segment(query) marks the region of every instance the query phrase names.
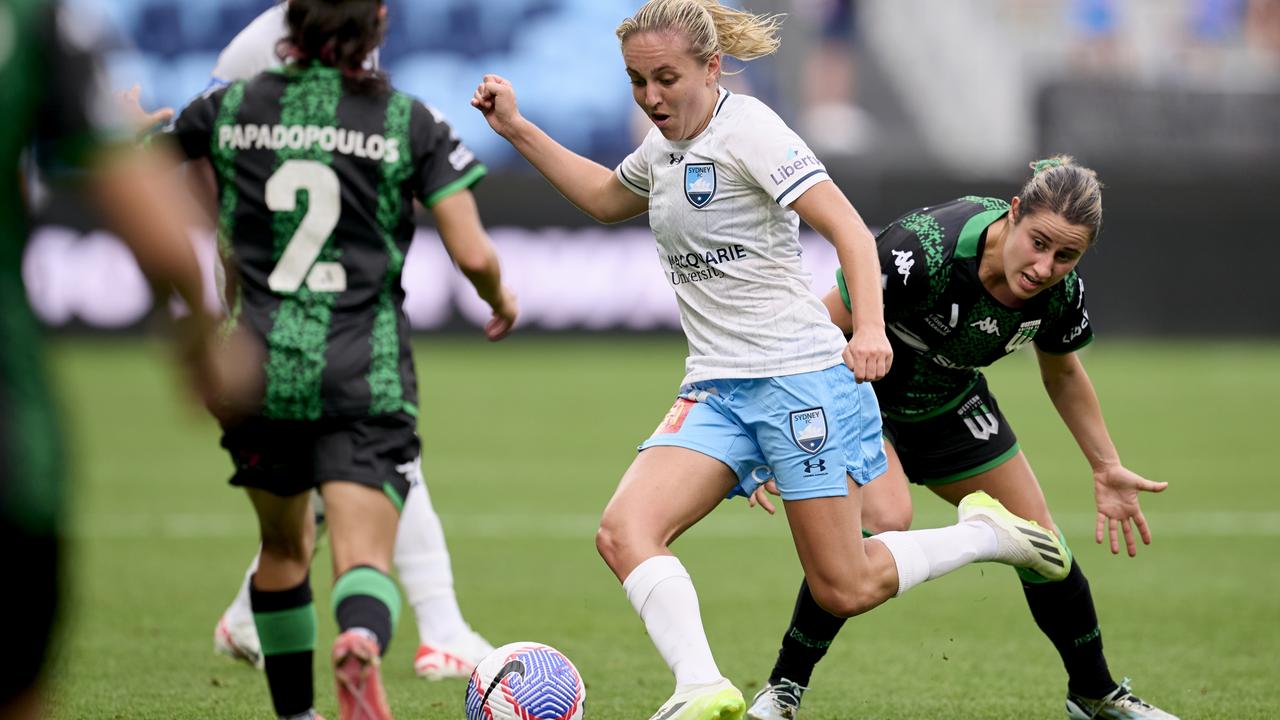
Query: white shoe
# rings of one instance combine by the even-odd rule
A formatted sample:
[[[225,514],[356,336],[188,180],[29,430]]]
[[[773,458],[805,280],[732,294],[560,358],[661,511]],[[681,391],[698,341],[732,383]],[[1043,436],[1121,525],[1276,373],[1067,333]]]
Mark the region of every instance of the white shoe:
[[[264,669],[264,661],[254,621],[235,623],[230,623],[225,615],[220,618],[216,627],[213,640],[215,653],[224,655],[233,659],[245,662],[260,670]]]
[[[649,720],[742,720],[745,709],[745,701],[740,691],[727,679],[723,678],[713,683],[686,686],[678,689]]]
[[[753,703],[746,713],[748,720],[792,720],[796,718],[803,693],[808,689],[782,677],[777,684],[767,684],[754,696]]]
[[[1175,716],[1151,705],[1131,693],[1129,688],[1130,678],[1124,678],[1120,685],[1111,693],[1101,699],[1093,700],[1073,695],[1069,693],[1066,700],[1066,707],[1068,718],[1074,720],[1179,720]]]
[[[978,491],[964,497],[958,505],[959,522],[978,520],[987,524],[995,531],[998,543],[997,555],[994,561],[1031,570],[1051,581],[1063,580],[1069,572],[1071,560],[1064,546],[1056,534],[1044,528],[1034,521],[1024,519],[1010,512],[994,498],[984,492]]]
[[[448,644],[439,644],[421,643],[414,659],[414,670],[418,676],[431,680],[439,680],[447,678],[468,678],[474,670],[477,664],[495,648],[480,635],[473,631],[469,631],[460,641]]]

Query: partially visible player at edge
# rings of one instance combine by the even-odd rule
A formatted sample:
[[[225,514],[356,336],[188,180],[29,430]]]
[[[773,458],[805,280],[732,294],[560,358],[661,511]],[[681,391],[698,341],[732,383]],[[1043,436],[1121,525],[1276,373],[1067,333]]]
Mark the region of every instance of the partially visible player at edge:
[[[342,720],[384,720],[391,717],[380,677],[380,656],[386,652],[402,601],[389,572],[399,512],[413,484],[420,483],[417,392],[401,276],[405,254],[414,234],[413,199],[432,209],[449,253],[494,312],[484,331],[492,341],[505,337],[517,317],[515,298],[501,282],[498,258],[481,225],[470,188],[485,171],[446,124],[421,103],[391,87],[384,74],[364,65],[384,36],[388,14],[381,0],[290,0],[286,10],[290,64],[206,93],[183,110],[169,131],[188,159],[210,158],[218,183],[220,247],[234,271],[227,292],[233,321],[266,340],[266,391],[258,414],[242,423],[225,424],[222,442],[236,464],[231,483],[245,487],[259,517],[262,541],[258,567],[251,579],[250,598],[274,708],[280,718],[315,718],[312,666],[317,624],[308,573],[316,535],[310,493],[317,485],[325,501],[334,569],[333,608],[340,632],[331,652]]]
[[[1109,435],[1094,388],[1076,353],[1094,338],[1076,265],[1097,238],[1102,219],[1101,186],[1092,170],[1079,166],[1068,155],[1032,162],[1034,174],[1011,201],[982,197],[967,197],[907,213],[880,232],[878,246],[885,277],[884,308],[897,363],[875,386],[881,405],[891,471],[867,490],[862,527],[881,531],[907,529],[912,517],[907,478],[954,504],[975,490],[989,493],[1016,513],[1058,531],[1035,476],[979,370],[1028,344],[1034,344],[1046,392],[1092,466],[1097,514],[1096,539],[1100,544],[1109,529],[1111,552],[1118,553],[1121,528],[1131,557],[1137,552],[1131,522],[1147,544],[1152,538],[1138,502],[1139,491],[1161,492],[1168,484],[1149,481],[1125,468]],[[1070,572],[1057,580],[1023,568],[1017,570],[1033,619],[1059,652],[1068,674],[1067,715],[1074,720],[1177,720],[1129,692],[1128,679],[1118,684],[1110,676],[1089,585],[1078,564],[1068,557]],[[747,715],[756,720],[792,720],[814,669],[845,621],[818,606],[808,583],[803,582],[769,682],[758,694]],[[823,299],[836,325],[851,333],[850,296],[840,273],[837,286]],[[772,511],[761,487],[754,497]]]
[[[412,484],[402,509],[393,559],[399,580],[415,616],[420,642],[414,661],[415,672],[424,678],[468,677],[476,665],[493,647],[463,619],[454,588],[450,557],[439,519],[424,481]],[[239,80],[246,80],[261,72],[281,65],[280,41],[287,36],[286,3],[278,3],[262,13],[231,41],[220,55],[212,74],[212,86],[221,86]],[[219,619],[214,632],[214,647],[217,652],[261,666],[262,656],[249,599],[249,580],[257,565],[256,557],[246,572],[238,594]],[[469,203],[454,202],[435,205],[434,214],[445,217],[440,226],[443,240],[450,249],[458,245],[458,238],[449,232],[466,220]],[[376,69],[376,49],[365,64]],[[471,195],[466,188],[458,190],[459,196]]]
[[[17,581],[0,593],[0,615],[17,620],[7,628],[5,671],[0,674],[0,720],[44,718],[39,681],[59,608],[66,462],[57,413],[46,373],[38,323],[28,306],[21,267],[28,230],[20,156],[31,149],[50,183],[74,183],[90,197],[135,256],[145,274],[163,292],[176,291],[190,308],[181,356],[206,402],[223,417],[235,410],[236,398],[250,399],[255,392],[251,348],[237,341],[225,345],[214,340],[214,320],[204,311],[201,273],[186,233],[185,203],[163,180],[166,163],[134,147],[135,138],[110,93],[99,64],[100,49],[90,20],[70,14],[50,0],[0,0],[0,105],[7,115],[0,129],[0,339],[0,541],[5,549],[6,573]]]
[[[991,560],[1034,567],[1046,573],[1065,568],[1065,551],[1051,534],[1013,515],[981,493],[965,500],[959,524],[940,529],[890,533],[868,542],[860,537],[861,486],[886,470],[878,406],[868,383],[887,372],[892,357],[881,310],[879,267],[872,235],[808,147],[774,112],[754,98],[730,93],[719,86],[723,54],[747,60],[774,52],[778,19],[732,10],[712,0],[650,0],[616,29],[635,100],[655,125],[642,144],[613,171],[567,150],[518,113],[514,88],[501,77],[487,74],[471,100],[491,125],[575,205],[600,222],[620,221],[648,211],[663,268],[676,294],[689,347],[687,372],[675,404],[628,469],[604,512],[595,542],[675,677],[675,691],[653,716],[665,720],[737,720],[747,709],[742,694],[719,671],[705,635],[693,583],[668,545],[731,494],[750,494],[772,471],[783,494],[797,553],[817,599],[843,617],[863,613],[917,584],[972,562]],[[852,339],[846,343],[811,290],[799,259],[798,226],[801,218],[834,244],[855,301]],[[1024,532],[1043,540],[1043,556]]]

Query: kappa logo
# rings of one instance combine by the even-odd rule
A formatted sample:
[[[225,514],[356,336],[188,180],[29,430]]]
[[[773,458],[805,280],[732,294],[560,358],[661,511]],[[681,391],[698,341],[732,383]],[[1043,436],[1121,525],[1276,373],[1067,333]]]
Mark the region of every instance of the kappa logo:
[[[799,448],[811,454],[816,454],[824,447],[827,436],[827,426],[823,407],[817,407],[798,411],[791,412],[789,416],[789,423],[793,440]]]
[[[906,285],[915,262],[913,256],[913,251],[908,250],[904,251],[896,250],[892,250],[895,266],[898,272],[903,278],[903,284]]]
[[[668,153],[669,157],[669,161],[668,165],[673,166],[678,164],[683,161],[685,154]]]
[[[984,332],[992,335],[999,334],[1000,330],[997,322],[989,316],[970,324],[971,327],[975,327]]]
[[[700,209],[706,206],[713,198],[717,188],[717,179],[714,163],[691,163],[685,166],[685,176],[684,181],[686,198],[695,208]]]

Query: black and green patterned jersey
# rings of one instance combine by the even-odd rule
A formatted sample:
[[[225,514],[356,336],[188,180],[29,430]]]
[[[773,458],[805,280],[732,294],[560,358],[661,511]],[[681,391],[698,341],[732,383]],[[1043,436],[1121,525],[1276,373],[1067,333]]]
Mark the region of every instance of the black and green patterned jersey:
[[[428,206],[477,182],[486,171],[438,113],[400,91],[356,92],[336,69],[317,64],[276,70],[208,92],[184,109],[169,130],[188,158],[210,158],[219,186],[219,245],[232,272],[226,298],[231,316],[263,338],[268,352],[263,416],[275,419],[308,420],[416,411],[416,388],[401,281],[404,259],[414,232],[412,200],[416,197]]]
[[[969,196],[939,205],[914,210],[885,227],[876,238],[883,278],[885,323],[895,353],[890,372],[874,385],[883,413],[897,419],[925,418],[947,410],[964,398],[979,376],[980,369],[1032,342],[1044,352],[1070,353],[1091,342],[1093,335],[1084,301],[1084,282],[1075,270],[1016,309],[1007,307],[991,296],[980,280],[978,270],[986,240],[985,229],[1008,212],[1009,204],[1000,199]],[[850,302],[842,272],[837,272],[837,281],[846,307]]]
[[[121,137],[114,103],[94,52],[99,39],[90,20],[60,11],[56,3],[43,0],[0,0],[0,104],[5,116],[0,126],[0,521],[15,522],[33,532],[47,532],[56,525],[60,505],[63,452],[60,446],[54,409],[42,359],[39,326],[28,305],[22,277],[22,259],[28,228],[23,196],[21,158],[31,149],[48,178],[84,167],[105,144]]]

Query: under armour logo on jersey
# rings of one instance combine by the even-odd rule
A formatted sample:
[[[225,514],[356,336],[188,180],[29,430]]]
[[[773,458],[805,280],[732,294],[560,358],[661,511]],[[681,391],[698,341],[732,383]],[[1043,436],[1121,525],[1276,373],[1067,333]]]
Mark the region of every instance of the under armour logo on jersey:
[[[998,323],[989,316],[970,324],[971,327],[975,327],[986,333],[994,335],[1000,333]]]
[[[808,459],[804,460],[805,475],[816,473],[825,473],[825,459],[821,459],[815,460]]]
[[[907,283],[911,271],[914,265],[913,252],[909,250],[903,251],[893,250],[894,262],[898,272],[903,278],[903,285]]]
[[[669,166],[673,166],[682,162],[685,156],[684,154],[669,153]]]

